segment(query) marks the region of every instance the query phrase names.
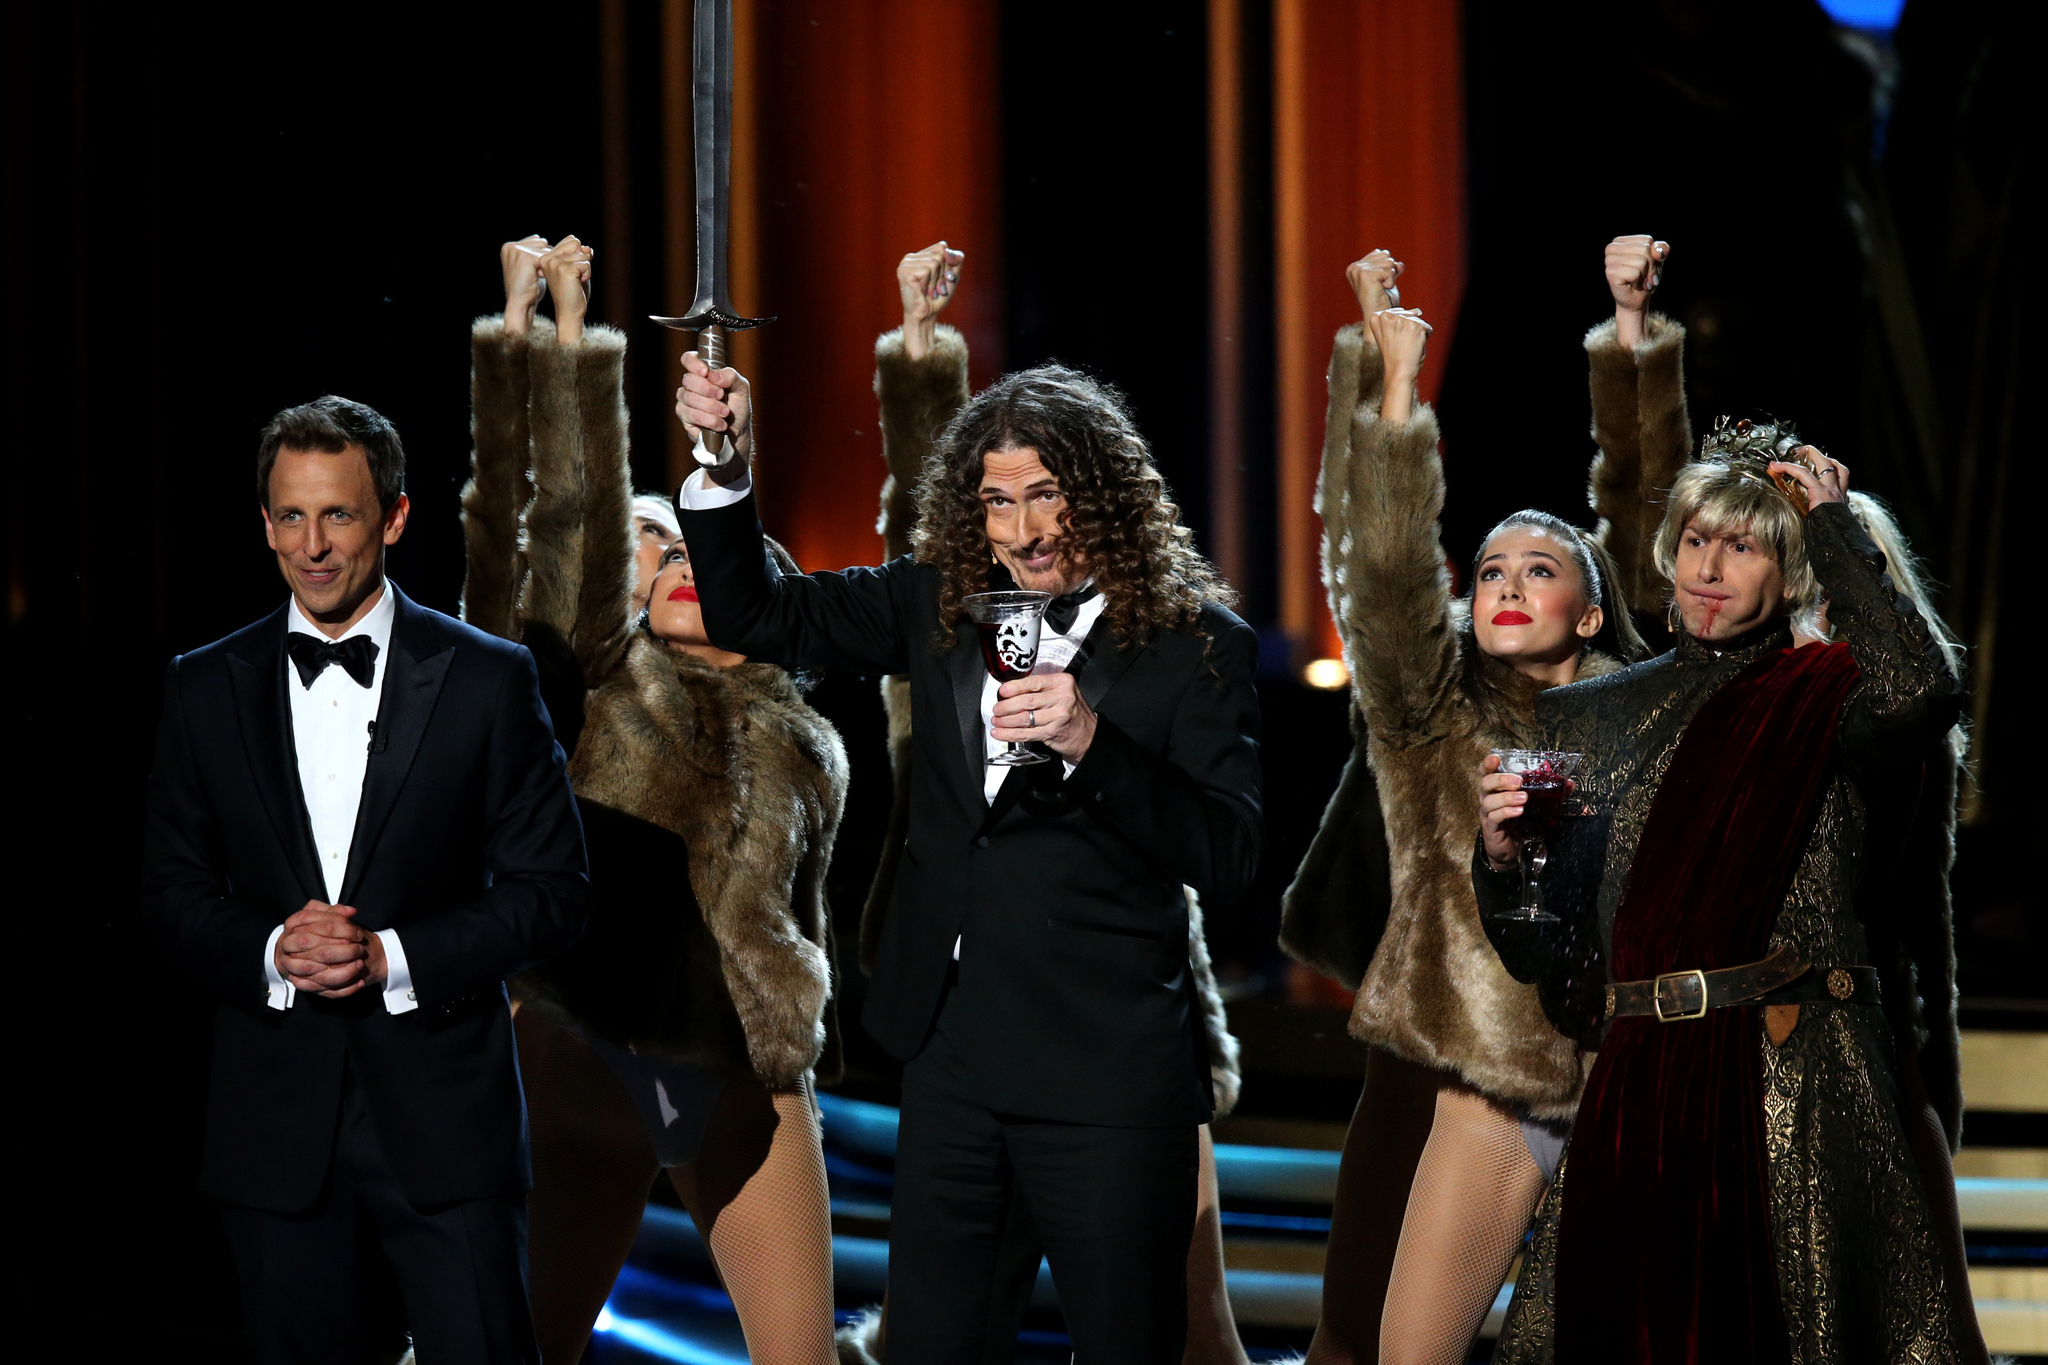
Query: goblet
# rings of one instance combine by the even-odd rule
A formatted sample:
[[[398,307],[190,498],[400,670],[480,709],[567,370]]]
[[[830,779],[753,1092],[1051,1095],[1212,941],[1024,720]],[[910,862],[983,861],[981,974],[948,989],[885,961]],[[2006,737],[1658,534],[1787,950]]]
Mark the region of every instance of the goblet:
[[[1524,922],[1557,922],[1558,917],[1545,908],[1538,879],[1549,857],[1545,839],[1555,831],[1571,788],[1570,777],[1584,756],[1580,753],[1515,749],[1494,749],[1492,753],[1501,760],[1501,772],[1522,776],[1521,790],[1528,798],[1521,814],[1503,823],[1503,832],[1516,841],[1522,877],[1522,895],[1518,907],[1497,913],[1496,918]]]
[[[976,626],[987,671],[999,684],[1029,676],[1036,662],[1043,614],[1053,598],[1048,592],[1008,591],[969,595],[963,603]],[[989,766],[1019,766],[1046,762],[1047,755],[1010,740],[1001,751],[986,760]]]

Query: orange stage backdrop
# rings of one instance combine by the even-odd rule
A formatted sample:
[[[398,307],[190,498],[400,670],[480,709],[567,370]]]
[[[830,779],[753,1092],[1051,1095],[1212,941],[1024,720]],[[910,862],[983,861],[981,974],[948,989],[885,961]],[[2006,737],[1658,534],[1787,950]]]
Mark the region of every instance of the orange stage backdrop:
[[[1459,7],[1439,0],[1276,0],[1274,11],[1275,202],[1280,622],[1300,658],[1338,655],[1319,572],[1320,525],[1312,510],[1327,392],[1324,377],[1333,333],[1359,316],[1343,274],[1347,263],[1380,246],[1408,264],[1401,285],[1403,305],[1422,309],[1434,328],[1421,386],[1425,399],[1434,399],[1451,342],[1465,279],[1465,163]]]
[[[878,562],[882,543],[875,529],[883,475],[872,375],[873,339],[901,321],[893,267],[904,253],[943,238],[967,253],[962,293],[944,316],[969,337],[976,387],[989,383],[1002,367],[1001,167],[997,6],[993,0],[735,0],[736,62],[733,235],[734,304],[743,313],[778,320],[737,340],[735,361],[759,386],[758,488],[765,525],[808,570]],[[683,63],[669,84],[683,104],[681,132],[688,130],[688,4],[669,0],[683,31],[681,44],[666,42],[665,66]],[[668,175],[688,204],[692,171],[688,143],[668,159]],[[684,268],[671,306],[686,304],[694,269]],[[690,259],[687,235],[670,249]]]

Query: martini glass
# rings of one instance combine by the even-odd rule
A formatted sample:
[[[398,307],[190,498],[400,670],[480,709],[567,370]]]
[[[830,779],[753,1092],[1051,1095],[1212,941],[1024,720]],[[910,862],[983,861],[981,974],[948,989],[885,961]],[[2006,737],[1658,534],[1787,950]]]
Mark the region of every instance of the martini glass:
[[[1584,756],[1580,753],[1515,749],[1494,749],[1492,753],[1501,760],[1501,772],[1519,775],[1527,801],[1522,814],[1502,824],[1503,832],[1517,842],[1522,876],[1522,897],[1516,909],[1497,913],[1496,919],[1524,922],[1555,923],[1559,918],[1545,908],[1538,879],[1549,857],[1546,838],[1555,832],[1571,789],[1570,777]]]
[[[1036,662],[1043,614],[1053,598],[1047,592],[1009,591],[969,595],[963,603],[976,626],[986,669],[999,684],[1030,676]],[[1047,755],[1010,740],[1001,751],[986,760],[989,766],[1019,766],[1046,762]]]

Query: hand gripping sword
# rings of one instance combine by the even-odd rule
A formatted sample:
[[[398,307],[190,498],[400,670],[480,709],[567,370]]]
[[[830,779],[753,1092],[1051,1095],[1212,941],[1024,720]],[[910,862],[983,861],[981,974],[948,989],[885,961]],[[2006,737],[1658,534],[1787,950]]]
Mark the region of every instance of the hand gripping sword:
[[[728,296],[729,177],[732,125],[732,37],[731,0],[695,0],[693,40],[693,108],[695,148],[697,287],[687,316],[651,318],[665,327],[698,332],[699,357],[713,369],[725,366],[727,332],[760,327],[774,318],[747,318],[736,315]],[[704,450],[722,465],[727,457],[727,433],[702,431]]]

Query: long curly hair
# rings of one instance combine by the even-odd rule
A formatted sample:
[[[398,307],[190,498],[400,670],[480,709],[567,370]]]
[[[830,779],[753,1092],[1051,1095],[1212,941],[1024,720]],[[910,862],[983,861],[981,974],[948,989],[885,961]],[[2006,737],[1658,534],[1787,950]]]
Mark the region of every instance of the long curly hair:
[[[979,490],[985,453],[1009,449],[1034,449],[1065,495],[1062,541],[1093,576],[1105,599],[1103,610],[1120,642],[1143,645],[1158,632],[1187,628],[1201,634],[1198,619],[1205,601],[1232,606],[1237,596],[1196,548],[1120,392],[1075,370],[1052,364],[1010,374],[973,398],[947,425],[926,460],[915,493],[917,521],[912,537],[913,557],[940,572],[939,641],[950,642],[964,621],[963,598],[987,590],[992,557]]]

